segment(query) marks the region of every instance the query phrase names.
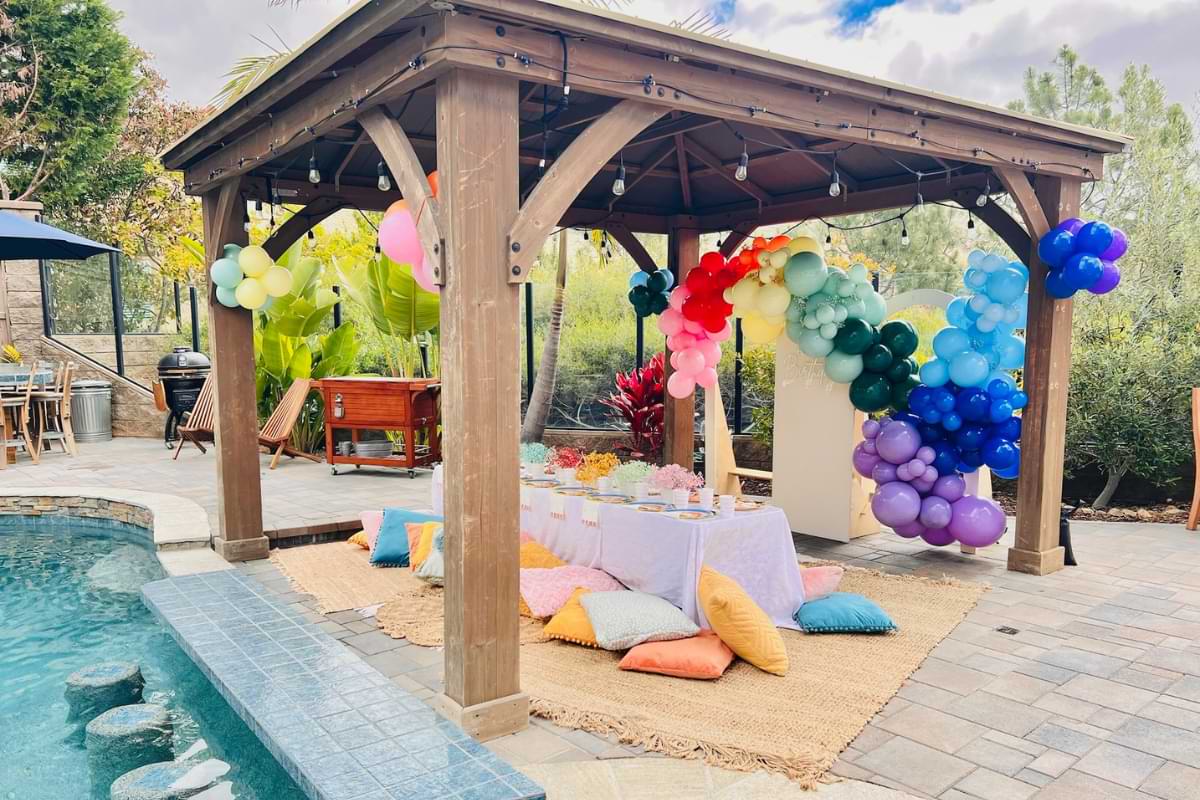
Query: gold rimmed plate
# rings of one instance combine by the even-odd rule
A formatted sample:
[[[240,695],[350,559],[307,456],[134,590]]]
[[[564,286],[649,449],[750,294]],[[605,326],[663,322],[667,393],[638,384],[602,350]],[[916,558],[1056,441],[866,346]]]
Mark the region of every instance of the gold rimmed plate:
[[[636,510],[653,513],[659,513],[671,510],[672,507],[669,503],[656,501],[639,501]]]
[[[587,496],[593,493],[592,491],[581,487],[575,487],[565,488],[556,488],[554,493],[565,496]]]
[[[694,521],[711,519],[717,516],[716,512],[703,509],[690,509],[676,509],[672,510],[672,515],[682,520]]]
[[[548,479],[527,479],[522,482],[526,485],[535,488],[554,488],[559,486],[558,480],[546,478]]]
[[[597,502],[609,504],[626,504],[631,502],[632,498],[626,495],[617,493],[598,493],[592,495],[591,499]]]
[[[750,501],[740,500],[735,503],[735,511],[742,512],[756,511],[765,508],[766,504],[758,501]]]

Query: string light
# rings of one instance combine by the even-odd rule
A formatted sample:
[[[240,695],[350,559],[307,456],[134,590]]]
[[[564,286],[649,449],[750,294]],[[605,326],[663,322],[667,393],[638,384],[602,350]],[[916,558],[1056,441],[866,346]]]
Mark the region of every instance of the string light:
[[[310,243],[315,241],[315,235],[313,230],[309,229],[307,232],[307,238]]]
[[[910,239],[904,216],[902,215],[900,220],[902,228],[900,241],[901,245],[906,247],[910,245]]]
[[[623,153],[622,153],[616,176],[612,186],[612,193],[618,197],[622,196],[626,190],[626,172],[623,160]]]
[[[309,182],[315,186],[317,186],[321,183],[322,179],[314,147],[314,149],[309,161],[309,167],[308,178]]]
[[[833,156],[833,165],[831,173],[831,182],[829,188],[829,196],[835,198],[839,197],[841,193],[840,177],[837,168],[837,153],[835,152]]]
[[[990,191],[990,175],[985,178],[985,187],[983,192],[976,198],[975,205],[980,208],[985,207],[988,203]]]
[[[380,160],[377,165],[377,173],[378,177],[377,184],[379,191],[386,192],[390,191],[392,187],[392,183],[386,166],[383,160]]]
[[[261,214],[263,211],[263,202],[261,198],[257,198],[255,202],[255,208],[256,212]]]
[[[374,258],[376,262],[381,261],[381,248],[377,240],[374,249]]]
[[[749,155],[746,146],[745,140],[743,140],[743,152],[740,157],[734,176],[738,182],[743,182],[747,180],[748,176]]]

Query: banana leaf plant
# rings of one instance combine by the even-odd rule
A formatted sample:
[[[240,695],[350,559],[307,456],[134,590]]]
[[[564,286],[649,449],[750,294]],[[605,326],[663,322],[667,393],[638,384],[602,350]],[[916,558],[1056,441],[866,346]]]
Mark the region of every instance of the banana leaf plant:
[[[385,338],[393,340],[394,346],[387,348],[389,367],[394,377],[408,377],[407,372],[411,371],[411,359],[398,358],[397,354],[411,349],[416,340],[438,328],[440,306],[439,297],[420,288],[413,277],[410,265],[395,262],[381,254],[376,258],[363,263],[344,264],[334,260],[341,286],[350,300],[365,309],[374,327]]]

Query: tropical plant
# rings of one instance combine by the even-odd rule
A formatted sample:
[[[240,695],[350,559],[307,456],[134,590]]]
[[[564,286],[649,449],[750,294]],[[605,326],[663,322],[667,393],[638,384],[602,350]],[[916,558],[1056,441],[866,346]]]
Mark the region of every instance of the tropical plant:
[[[626,373],[618,372],[615,378],[618,391],[603,402],[614,411],[616,416],[628,425],[630,436],[629,444],[621,448],[632,458],[656,460],[661,456],[664,432],[664,353],[658,352],[643,368],[636,368]]]
[[[541,359],[522,425],[520,437],[522,442],[536,442],[543,438],[549,417],[557,377],[559,344],[561,336],[565,306],[565,293],[568,264],[567,228],[559,232],[555,289],[549,324],[546,332]]]
[[[383,352],[390,372],[394,377],[412,376],[418,365],[424,367],[423,359],[429,358],[430,353],[421,354],[422,340],[425,347],[432,349],[427,334],[438,327],[440,309],[439,296],[422,290],[414,279],[409,265],[396,263],[381,254],[376,258],[347,263],[335,258],[335,265],[341,286],[350,300],[364,309],[374,329],[390,343]],[[422,369],[428,374],[433,369]]]
[[[748,349],[742,354],[742,376],[744,389],[748,394],[766,399],[768,401],[751,407],[752,426],[750,432],[753,439],[769,446],[773,443],[775,374],[775,349],[761,346]]]

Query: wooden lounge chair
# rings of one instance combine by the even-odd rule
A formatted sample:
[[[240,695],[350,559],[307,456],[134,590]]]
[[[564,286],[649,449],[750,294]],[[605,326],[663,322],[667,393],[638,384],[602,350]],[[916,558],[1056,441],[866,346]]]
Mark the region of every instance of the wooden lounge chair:
[[[321,460],[316,456],[293,448],[288,444],[294,427],[308,396],[312,381],[307,379],[296,379],[287,390],[259,433],[258,444],[274,452],[269,469],[275,469],[281,455],[286,454],[290,457],[300,457],[315,461]]]
[[[1196,462],[1196,471],[1193,498],[1186,526],[1187,530],[1195,531],[1200,521],[1200,388],[1192,388],[1192,420],[1195,458]]]
[[[202,443],[214,441],[214,417],[215,383],[211,373],[205,380],[193,409],[177,427],[179,442],[172,460],[177,460],[185,442],[190,441],[203,453],[207,452]]]

